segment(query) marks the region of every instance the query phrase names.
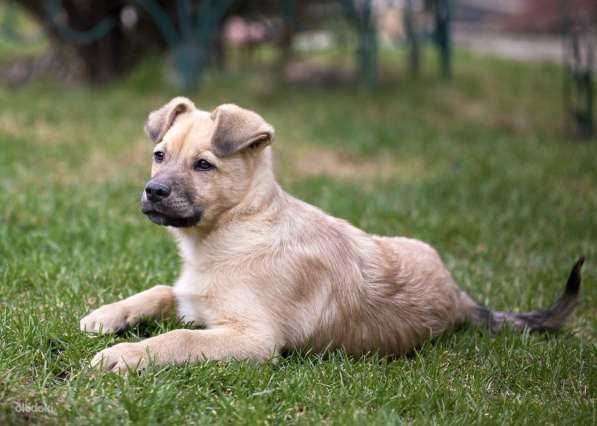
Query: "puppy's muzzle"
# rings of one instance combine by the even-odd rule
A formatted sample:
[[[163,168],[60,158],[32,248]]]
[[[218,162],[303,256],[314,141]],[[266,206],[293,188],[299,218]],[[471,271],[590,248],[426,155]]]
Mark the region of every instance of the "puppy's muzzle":
[[[193,226],[199,223],[203,212],[201,208],[192,205],[186,198],[182,197],[173,190],[171,185],[165,182],[152,179],[146,185],[144,191],[144,197],[142,198],[141,207],[142,212],[153,222],[160,225],[179,227],[188,227]]]

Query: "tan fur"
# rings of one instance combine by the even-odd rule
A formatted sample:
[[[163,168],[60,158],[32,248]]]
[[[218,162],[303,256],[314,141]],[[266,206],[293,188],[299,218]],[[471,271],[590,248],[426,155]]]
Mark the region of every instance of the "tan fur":
[[[142,317],[161,315],[176,302],[176,313],[186,321],[205,326],[206,330],[178,330],[135,343],[119,344],[98,353],[92,362],[110,371],[125,371],[127,367],[143,368],[151,357],[159,364],[177,363],[202,359],[264,359],[274,356],[282,349],[305,348],[320,351],[340,346],[355,354],[377,351],[384,354],[402,354],[419,346],[428,338],[451,330],[466,319],[472,302],[455,284],[435,250],[425,243],[407,238],[370,235],[355,227],[285,193],[274,180],[269,138],[258,146],[247,147],[246,141],[272,127],[256,114],[228,106],[239,117],[227,116],[227,126],[236,126],[239,149],[228,155],[217,154],[212,142],[225,133],[231,142],[230,129],[222,130],[215,114],[188,107],[191,102],[179,99],[187,107],[171,121],[163,119],[154,134],[160,134],[156,148],[166,151],[166,161],[153,166],[152,177],[174,174],[193,195],[192,204],[204,209],[203,216],[196,226],[185,228],[169,228],[177,241],[183,262],[181,273],[173,288],[159,287],[96,310],[81,320],[81,328],[88,331],[114,331],[125,327]],[[191,163],[203,157],[218,167],[208,173],[191,170]],[[182,215],[190,208],[182,201],[177,201],[172,208]],[[158,116],[168,116],[168,108],[177,108],[170,103]]]

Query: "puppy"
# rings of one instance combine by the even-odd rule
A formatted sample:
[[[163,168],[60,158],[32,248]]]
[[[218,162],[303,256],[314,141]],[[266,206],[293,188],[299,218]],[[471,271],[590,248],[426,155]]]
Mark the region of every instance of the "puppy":
[[[583,257],[574,266],[562,297],[548,310],[525,313],[491,312],[459,289],[434,249],[423,242],[408,238],[371,235],[285,193],[273,178],[271,145],[275,129],[256,113],[227,103],[210,112],[200,110],[187,98],[177,97],[150,115],[144,129],[154,143],[152,175],[142,195],[141,210],[153,223],[166,226],[177,241],[183,262],[181,274],[173,287],[160,285],[118,302],[101,307],[80,320],[80,329],[91,332],[115,332],[146,318],[159,316],[175,310],[183,320],[205,328],[175,330],[135,343],[121,343],[99,352],[91,363],[107,371],[126,372],[129,368],[142,369],[151,361],[159,365],[208,360],[246,359],[263,360],[276,356],[281,350],[297,348],[321,351],[342,346],[349,353],[403,354],[419,347],[427,338],[450,332],[465,321],[497,331],[505,324],[532,330],[553,330],[559,328],[575,306],[579,290]]]

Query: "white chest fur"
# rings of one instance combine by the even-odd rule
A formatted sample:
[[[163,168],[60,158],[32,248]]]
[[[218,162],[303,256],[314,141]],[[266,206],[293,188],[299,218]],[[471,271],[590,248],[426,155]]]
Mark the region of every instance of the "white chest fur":
[[[227,235],[220,234],[216,243],[187,237],[178,239],[183,262],[182,272],[175,285],[174,292],[177,299],[177,311],[183,321],[210,327],[220,325],[227,322],[263,320],[268,317],[262,308],[263,304],[260,295],[263,285],[254,285],[255,276],[250,266],[255,264],[254,260],[256,251],[254,247],[238,244],[236,240]],[[237,231],[236,236],[243,233]]]

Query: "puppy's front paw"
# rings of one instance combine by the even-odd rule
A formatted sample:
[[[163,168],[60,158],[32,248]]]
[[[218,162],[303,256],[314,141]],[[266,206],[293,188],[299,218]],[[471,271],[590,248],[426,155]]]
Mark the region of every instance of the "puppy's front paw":
[[[80,327],[81,331],[97,333],[111,333],[123,329],[132,324],[133,316],[128,308],[118,303],[105,305],[95,310],[80,320]]]
[[[126,374],[130,369],[139,370],[146,368],[149,362],[149,357],[146,345],[139,343],[121,343],[101,351],[95,355],[91,362],[91,366],[107,372],[112,372],[122,374]]]

